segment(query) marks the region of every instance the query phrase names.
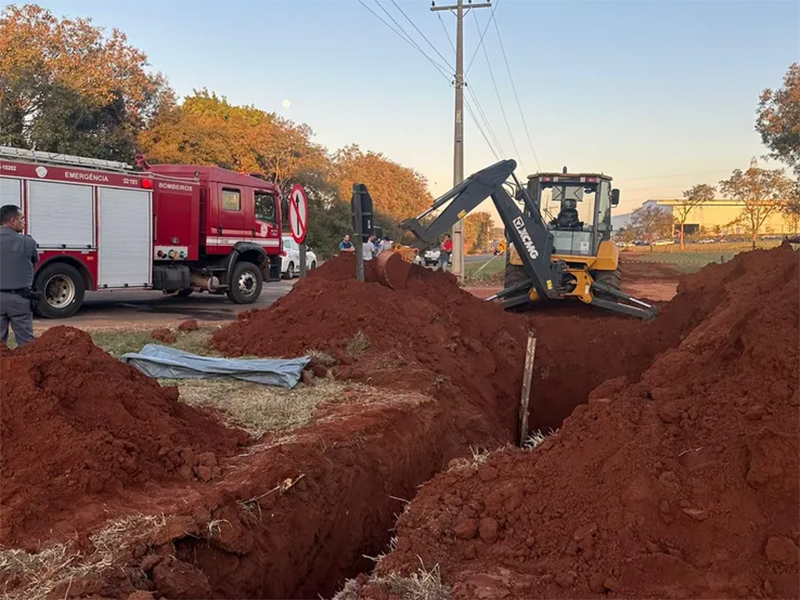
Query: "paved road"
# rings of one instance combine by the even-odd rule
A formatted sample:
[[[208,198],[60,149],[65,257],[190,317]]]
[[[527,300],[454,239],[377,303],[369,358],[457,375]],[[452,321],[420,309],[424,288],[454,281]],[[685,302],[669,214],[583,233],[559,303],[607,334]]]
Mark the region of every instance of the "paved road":
[[[40,331],[56,325],[65,325],[82,328],[141,328],[172,325],[187,319],[209,322],[222,322],[235,320],[238,313],[250,309],[267,307],[286,294],[291,288],[294,281],[285,281],[265,283],[261,296],[256,303],[249,305],[238,305],[231,302],[226,297],[206,294],[194,294],[188,298],[167,297],[157,291],[116,291],[87,293],[83,307],[72,318],[55,320],[36,318],[35,323],[35,330]]]

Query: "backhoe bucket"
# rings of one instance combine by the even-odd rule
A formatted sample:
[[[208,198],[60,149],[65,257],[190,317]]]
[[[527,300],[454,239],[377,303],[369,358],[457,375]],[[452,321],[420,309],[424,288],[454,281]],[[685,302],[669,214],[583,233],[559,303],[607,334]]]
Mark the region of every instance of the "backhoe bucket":
[[[406,261],[400,251],[382,251],[375,260],[375,272],[377,281],[381,284],[391,289],[403,289],[407,287],[407,282],[410,274],[412,262]]]

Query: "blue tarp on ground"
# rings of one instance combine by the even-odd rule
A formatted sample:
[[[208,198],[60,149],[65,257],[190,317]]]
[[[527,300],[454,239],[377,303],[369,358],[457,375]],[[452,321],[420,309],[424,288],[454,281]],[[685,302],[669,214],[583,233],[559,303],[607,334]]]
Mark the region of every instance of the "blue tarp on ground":
[[[228,376],[247,381],[292,389],[300,381],[302,369],[312,360],[308,356],[290,359],[230,359],[209,357],[191,354],[174,348],[148,343],[139,353],[129,353],[122,356],[120,360],[132,365],[145,374],[154,378],[177,379],[204,379]]]

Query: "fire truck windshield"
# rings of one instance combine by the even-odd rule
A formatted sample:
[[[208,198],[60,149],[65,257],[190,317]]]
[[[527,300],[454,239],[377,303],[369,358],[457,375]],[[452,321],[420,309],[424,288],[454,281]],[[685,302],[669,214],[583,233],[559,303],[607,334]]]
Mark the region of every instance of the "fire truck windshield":
[[[264,192],[255,192],[255,214],[257,219],[261,221],[267,222],[272,224],[276,224],[276,209],[274,195]]]

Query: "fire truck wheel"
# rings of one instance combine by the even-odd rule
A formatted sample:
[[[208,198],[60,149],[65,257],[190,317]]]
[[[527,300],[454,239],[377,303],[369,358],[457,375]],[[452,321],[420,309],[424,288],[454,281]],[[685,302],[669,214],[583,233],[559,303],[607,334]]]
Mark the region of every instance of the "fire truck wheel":
[[[85,286],[84,281],[77,269],[67,263],[56,263],[45,266],[37,275],[35,286],[42,295],[36,308],[36,312],[41,316],[54,319],[67,318],[75,314],[82,304],[85,293]]]
[[[259,268],[255,265],[249,262],[241,261],[234,266],[230,283],[230,287],[226,292],[230,300],[238,304],[249,304],[255,302],[260,295],[262,289],[263,277]]]

